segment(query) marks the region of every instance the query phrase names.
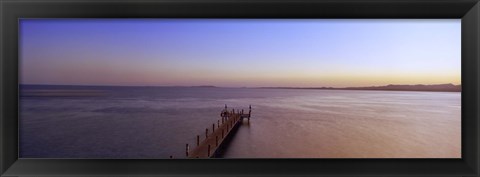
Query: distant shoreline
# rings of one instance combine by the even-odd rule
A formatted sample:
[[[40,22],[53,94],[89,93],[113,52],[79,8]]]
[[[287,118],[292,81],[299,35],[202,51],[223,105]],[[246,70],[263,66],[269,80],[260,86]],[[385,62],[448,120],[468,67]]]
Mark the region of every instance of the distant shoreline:
[[[316,90],[360,90],[383,91],[417,91],[440,92],[461,92],[461,85],[447,84],[423,85],[424,84],[410,85],[391,85],[393,84],[382,86],[355,87],[221,87],[208,85],[192,86],[128,86],[106,85],[60,85],[38,84],[20,84],[20,88],[23,87],[50,87],[48,86],[55,87],[83,87],[87,88],[96,87],[144,87],[142,88],[148,87],[153,88],[157,87],[166,88],[237,88],[260,89],[293,89]]]
[[[461,92],[461,85],[447,84],[425,85],[420,84],[414,85],[395,85],[389,84],[391,85],[381,86],[358,87],[345,87],[341,88],[329,87],[262,87],[260,88],[269,89],[299,89],[320,90],[360,90],[383,91],[417,91],[440,92]]]

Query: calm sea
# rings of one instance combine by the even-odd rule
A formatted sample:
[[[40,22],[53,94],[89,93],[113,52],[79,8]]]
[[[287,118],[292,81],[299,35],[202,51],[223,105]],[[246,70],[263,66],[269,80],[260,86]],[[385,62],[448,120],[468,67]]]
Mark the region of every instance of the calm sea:
[[[426,158],[461,158],[461,94],[456,92],[366,91],[279,89],[227,88],[203,87],[115,87],[85,86],[44,86],[22,85],[20,101],[20,158],[168,158],[172,156],[179,158],[185,158],[185,143],[194,144],[196,140],[196,135],[204,135],[205,130],[220,119],[220,112],[226,104],[231,108],[248,110],[248,106],[252,104],[252,117],[250,123],[245,122],[241,125],[226,149],[224,158]]]

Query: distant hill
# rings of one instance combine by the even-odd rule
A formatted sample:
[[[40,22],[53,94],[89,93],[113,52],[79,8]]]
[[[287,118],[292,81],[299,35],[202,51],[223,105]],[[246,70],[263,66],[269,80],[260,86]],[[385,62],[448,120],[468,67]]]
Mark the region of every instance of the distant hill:
[[[203,88],[216,88],[216,86],[208,85],[200,85],[198,86],[191,86],[189,87]]]
[[[461,85],[447,84],[425,85],[421,84],[413,85],[397,85],[389,84],[391,85],[381,86],[357,87],[346,87],[342,88],[328,87],[263,87],[261,88],[280,89],[315,89],[336,90],[374,90],[395,91],[427,91],[448,92],[461,92]]]
[[[382,86],[362,87],[348,87],[343,89],[354,90],[383,90],[404,91],[434,91],[453,92],[460,92],[461,90],[461,85],[447,84],[427,85],[420,84],[416,85],[395,85],[389,84],[391,85]]]

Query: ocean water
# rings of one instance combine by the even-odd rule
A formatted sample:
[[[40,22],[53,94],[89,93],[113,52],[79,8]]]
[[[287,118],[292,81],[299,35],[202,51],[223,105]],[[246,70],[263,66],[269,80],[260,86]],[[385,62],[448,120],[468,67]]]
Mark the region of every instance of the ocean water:
[[[250,123],[244,122],[240,126],[225,150],[223,158],[461,158],[461,94],[457,92],[378,91],[275,89],[196,87],[111,87],[89,86],[45,86],[21,85],[19,122],[20,130],[20,158],[131,158],[136,159],[155,158],[185,158],[185,143],[194,144],[196,140],[196,135],[204,135],[204,130],[220,119],[220,112],[226,104],[231,108],[248,110],[248,106],[252,104],[252,116]]]

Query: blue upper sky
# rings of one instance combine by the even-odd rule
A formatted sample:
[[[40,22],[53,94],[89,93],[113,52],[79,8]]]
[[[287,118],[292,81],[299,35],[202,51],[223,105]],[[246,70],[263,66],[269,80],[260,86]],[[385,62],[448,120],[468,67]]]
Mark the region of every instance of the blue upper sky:
[[[298,87],[327,86],[363,86],[393,84],[432,84],[449,83],[460,84],[461,58],[460,19],[416,20],[350,20],[316,19],[291,20],[281,19],[21,19],[20,24],[20,68],[21,84],[116,85],[149,85],[153,86],[176,85],[257,86],[294,86]]]

